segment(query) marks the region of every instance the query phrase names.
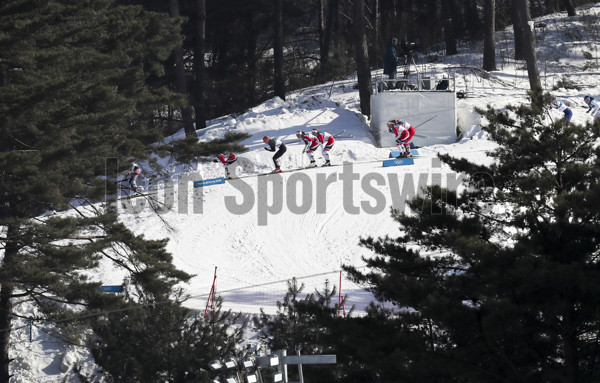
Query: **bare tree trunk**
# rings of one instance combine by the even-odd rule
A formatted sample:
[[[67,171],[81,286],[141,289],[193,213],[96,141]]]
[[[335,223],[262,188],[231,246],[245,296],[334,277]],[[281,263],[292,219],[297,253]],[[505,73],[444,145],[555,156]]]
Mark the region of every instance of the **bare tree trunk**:
[[[257,61],[256,53],[258,42],[258,33],[256,29],[255,15],[249,12],[246,19],[246,40],[245,47],[246,51],[245,58],[247,71],[246,80],[246,92],[247,96],[246,100],[249,106],[253,106],[257,103],[256,86],[256,75],[257,71],[256,66]],[[285,96],[285,89],[282,87],[284,96],[283,100]]]
[[[402,16],[398,11],[398,7],[396,4],[397,0],[391,1],[380,1],[381,29],[382,41],[376,41],[380,46],[384,46],[387,41],[393,37],[402,38],[398,33],[398,18]],[[382,48],[382,52],[386,51]]]
[[[453,25],[453,33],[455,37],[457,36],[461,38],[465,37],[465,22],[461,7],[458,7],[455,0],[445,0],[447,1]],[[462,2],[465,0],[461,0],[461,4]]]
[[[0,325],[2,329],[10,329],[12,312],[12,305],[11,298],[13,291],[12,285],[3,283],[0,289]],[[10,360],[9,357],[10,335],[10,331],[3,331],[0,335],[0,383],[9,383],[10,378],[9,369]]]
[[[404,6],[402,10],[404,17],[404,26],[406,30],[406,34],[405,36],[410,42],[414,42],[417,36],[416,29],[415,25],[416,13],[414,9],[415,5],[415,1],[407,1]]]
[[[427,11],[430,18],[431,25],[437,26],[433,28],[428,28],[427,32],[428,38],[427,40],[422,42],[426,45],[430,45],[438,43],[441,37],[442,37],[441,33],[442,31],[440,27],[441,23],[440,18],[440,0],[428,0],[426,4]]]
[[[196,43],[194,59],[195,87],[195,94],[194,105],[196,129],[201,129],[206,128],[206,110],[205,99],[206,95],[205,91],[206,83],[206,71],[204,58],[205,54],[206,22],[206,13],[205,0],[197,0],[197,14],[196,37]]]
[[[524,44],[523,39],[524,39],[522,31],[521,22],[519,15],[518,8],[516,2],[519,0],[511,0],[510,6],[512,23],[513,23],[514,40],[515,54],[515,60],[523,60],[525,56],[523,49]]]
[[[485,0],[484,5],[484,23],[485,27],[484,32],[484,40],[483,63],[483,69],[487,71],[493,71],[497,70],[495,56],[495,0]]]
[[[386,1],[380,3],[380,10],[379,10],[381,18],[380,21],[381,25],[381,29],[382,41],[377,41],[378,44],[382,44],[388,39],[390,34],[389,27],[390,23],[389,22],[389,5]]]
[[[327,13],[326,19],[325,23],[324,28],[323,48],[321,52],[321,63],[322,65],[326,64],[329,60],[329,53],[331,49],[331,44],[334,26],[334,22],[335,6],[336,0],[328,0]]]
[[[382,26],[381,17],[381,9],[380,0],[374,0],[373,5],[374,18],[375,38],[375,42],[379,43],[377,42],[383,41],[381,37]],[[376,45],[380,46],[379,44]]]
[[[382,30],[381,13],[381,9],[380,0],[373,0],[372,21],[374,30],[373,39],[373,43],[371,49],[370,60],[375,60],[371,63],[377,66],[377,60],[383,53],[381,49],[382,45],[381,42],[385,40],[381,35]]]
[[[317,29],[319,42],[320,60],[322,64],[324,56],[325,48],[325,17],[324,4],[324,0],[317,0],[317,25],[318,23]]]
[[[340,48],[342,44],[342,39],[340,35],[341,26],[340,19],[340,0],[329,0],[332,4],[332,33],[334,49],[334,57],[339,56],[340,52]]]
[[[480,38],[483,27],[479,14],[477,6],[477,2],[474,0],[469,0],[467,4],[466,16],[467,22],[467,27],[469,31],[470,36],[472,39],[476,39]]]
[[[442,0],[442,15],[444,30],[444,39],[446,46],[446,55],[452,55],[457,54],[456,38],[455,40],[453,23],[451,15],[451,6],[449,0]]]
[[[370,116],[371,77],[370,73],[367,42],[366,35],[364,15],[364,0],[353,0],[353,26],[352,30],[355,44],[355,57],[356,61],[359,91],[361,111],[363,115]]]
[[[274,18],[274,94],[284,100],[285,100],[285,87],[283,75],[283,19],[282,10],[283,0],[273,0]]]
[[[11,361],[9,355],[11,328],[11,324],[13,307],[11,299],[14,291],[14,285],[7,281],[2,281],[0,289],[0,329],[6,330],[0,333],[0,383],[9,383],[10,379],[9,366]],[[10,274],[6,268],[13,263],[13,260],[17,257],[18,251],[17,241],[7,241],[2,262],[2,272]],[[9,225],[7,229],[7,237],[13,239],[18,237],[19,225]]]
[[[554,13],[559,11],[558,0],[545,0],[544,3],[546,12],[550,14],[550,13]]]
[[[537,59],[535,49],[535,40],[534,35],[529,23],[531,20],[529,8],[529,0],[514,0],[514,4],[516,5],[519,16],[523,37],[523,51],[525,55],[525,59],[527,66],[530,88],[533,91],[541,91],[542,88],[537,65]]]
[[[575,312],[576,303],[572,303],[563,316],[561,334],[564,352],[566,378],[565,382],[572,383],[579,382],[579,369],[580,359],[578,349],[578,333],[576,323],[575,324],[577,315]]]
[[[182,120],[186,136],[192,136],[196,135],[195,130],[193,126],[191,109],[187,100],[189,99],[187,92],[183,54],[183,50],[182,46],[177,46],[174,50],[176,81],[176,86],[179,93],[181,93],[184,97],[185,102],[181,107]],[[178,0],[170,0],[170,17],[176,18],[180,16]]]
[[[228,77],[229,73],[227,54],[231,47],[230,47],[232,40],[232,34],[230,30],[231,26],[227,23],[219,23],[216,27],[216,46],[213,47],[212,61],[211,66],[215,80],[219,81]]]
[[[576,12],[575,8],[571,0],[562,0],[562,3],[563,5],[566,9],[569,17],[573,17],[577,15]]]

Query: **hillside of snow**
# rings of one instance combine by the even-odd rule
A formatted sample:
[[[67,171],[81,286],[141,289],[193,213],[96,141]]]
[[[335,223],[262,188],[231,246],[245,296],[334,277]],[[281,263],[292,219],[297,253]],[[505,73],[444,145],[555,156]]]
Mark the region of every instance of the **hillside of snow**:
[[[475,108],[496,107],[527,102],[528,79],[524,63],[508,59],[512,51],[512,31],[512,26],[496,34],[498,71],[486,74],[476,69],[482,65],[482,45],[462,46],[459,55],[441,58],[434,64],[418,64],[424,72],[449,74],[456,79],[456,91],[466,92],[467,98],[457,99],[457,116],[462,138],[454,144],[422,147],[414,165],[383,168],[381,163],[393,148],[375,148],[368,120],[360,112],[356,77],[290,92],[284,100],[274,98],[237,116],[228,116],[208,122],[208,128],[200,132],[200,140],[207,141],[222,137],[228,132],[246,132],[252,136],[242,142],[250,151],[239,155],[238,180],[194,189],[191,181],[187,183],[188,198],[182,203],[176,202],[183,195],[178,188],[174,205],[165,198],[165,185],[160,182],[154,210],[144,198],[131,199],[136,211],[121,210],[120,218],[130,229],[151,239],[166,238],[176,266],[195,276],[185,287],[190,297],[186,306],[204,311],[216,271],[216,293],[224,298],[224,308],[248,313],[275,312],[277,302],[286,292],[286,281],[294,277],[306,285],[305,293],[322,290],[326,282],[339,287],[341,265],[363,266],[362,258],[372,256],[372,252],[358,245],[360,237],[396,236],[399,229],[390,216],[390,206],[404,210],[406,201],[423,186],[436,181],[447,187],[459,177],[436,160],[437,153],[447,153],[479,162],[489,161],[485,152],[496,147],[482,132]],[[546,26],[536,30],[540,73],[545,90],[570,103],[574,114],[572,122],[583,123],[591,118],[583,108],[583,96],[600,97],[600,74],[598,67],[598,32],[585,27],[591,23],[598,25],[599,4],[577,9],[578,15],[573,21],[563,13],[537,19]],[[25,320],[15,320],[11,341],[12,371],[15,383],[51,382],[80,382],[71,371],[77,362],[87,374],[93,374],[94,362],[85,348],[66,343],[51,327],[29,329]],[[273,170],[272,153],[264,150],[263,136],[278,137],[287,144],[288,150],[281,160],[282,169],[296,169],[309,163],[295,134],[297,130],[309,131],[314,128],[340,135],[330,153],[332,166],[265,176],[254,176]],[[224,176],[224,169],[220,163],[207,162],[188,167],[174,166],[165,158],[163,164],[175,185],[185,178],[211,179]],[[342,277],[341,290],[347,297],[346,309],[355,304],[358,316],[371,298],[363,289]],[[106,267],[98,271],[98,278],[104,285],[120,285],[124,276],[119,271]],[[549,111],[548,119],[562,118],[562,112]],[[27,305],[20,305],[18,315],[29,316]],[[315,154],[318,164],[324,163],[320,149]],[[556,87],[566,83],[574,84],[569,89]],[[593,52],[595,63],[583,52]],[[372,76],[381,78],[381,70],[375,70]],[[183,131],[169,139],[184,138]],[[145,176],[151,176],[152,170],[145,166]]]

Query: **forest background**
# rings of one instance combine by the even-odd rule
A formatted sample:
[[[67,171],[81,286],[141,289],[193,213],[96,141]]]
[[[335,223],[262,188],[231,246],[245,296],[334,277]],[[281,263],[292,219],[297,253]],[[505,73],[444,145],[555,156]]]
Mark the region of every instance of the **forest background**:
[[[116,381],[206,381],[208,360],[234,352],[241,332],[231,333],[230,313],[214,315],[208,322],[194,316],[180,306],[182,292],[176,286],[192,277],[174,268],[162,240],[151,241],[130,232],[110,209],[87,216],[78,208],[105,196],[106,158],[116,158],[124,165],[144,157],[162,138],[182,129],[197,142],[195,127],[201,129],[209,119],[236,114],[276,95],[283,99],[291,90],[329,81],[357,72],[362,112],[368,116],[368,92],[363,92],[364,74],[382,66],[383,48],[393,36],[419,44],[420,60],[435,62],[456,52],[456,48],[513,23],[518,42],[532,17],[564,9],[572,16],[579,1],[454,1],[228,1],[212,2],[100,1],[46,1],[13,0],[0,4],[0,137],[0,219],[3,254],[0,276],[0,383],[12,380],[10,365],[20,362],[9,355],[14,318],[63,323],[69,340],[85,337],[99,366]],[[515,338],[503,337],[497,356],[484,361],[492,367],[508,355],[516,355],[519,360],[509,360],[512,369],[501,367],[489,381],[554,381],[552,375],[566,375],[574,383],[583,374],[593,382],[597,369],[597,304],[586,297],[596,297],[596,274],[567,272],[550,262],[554,275],[570,275],[569,282],[586,283],[566,305],[555,308],[556,295],[547,295],[549,318],[542,329],[532,325],[541,318],[533,310],[525,323],[532,336],[524,339],[521,326],[513,327],[519,338],[543,343],[527,354],[504,352]],[[373,328],[381,322],[384,335],[394,330],[417,356],[397,365],[417,381],[430,372],[444,371],[445,378],[425,376],[438,381],[457,381],[457,371],[453,371],[439,345],[453,353],[457,342],[446,342],[447,329],[464,322],[459,315],[446,318],[436,328],[429,317],[407,326],[424,332],[402,332],[405,325],[386,321],[386,312],[376,312],[355,330],[353,321],[343,333],[373,334]],[[84,271],[93,269],[103,258],[129,271],[127,294],[119,298],[101,294]],[[339,356],[349,356],[335,376],[342,381],[350,374],[363,383],[389,372],[389,381],[397,381],[397,373],[371,359],[353,360],[362,351],[350,352],[339,346]],[[456,331],[464,336],[469,364],[490,338],[470,336],[480,323]],[[559,140],[586,135],[563,124],[565,134],[548,143],[547,151],[524,148],[527,153],[555,155],[549,144],[572,148]],[[596,238],[592,230],[569,230],[576,240],[565,239],[561,245],[586,244],[582,257],[595,246],[577,237]],[[440,367],[434,370],[411,361],[430,362],[432,354],[441,356]],[[474,368],[464,369],[463,381],[484,381]],[[72,216],[51,216],[46,220],[37,219],[43,212],[71,210]],[[584,169],[590,183],[598,179],[595,162]],[[584,146],[576,155],[589,155],[597,130]],[[221,152],[223,142],[213,142],[203,156]],[[524,44],[515,43],[514,59],[522,58],[520,48],[533,42],[529,35]],[[304,348],[307,352],[326,352],[320,333],[314,349]],[[175,143],[171,153],[182,159],[186,148]],[[21,302],[37,305],[35,312],[18,311]],[[585,219],[598,223],[596,209],[591,216],[587,206]],[[74,311],[81,314],[78,321],[65,321]],[[507,318],[498,317],[488,322],[504,324]],[[486,309],[477,298],[471,306]],[[561,344],[547,334],[560,334]],[[561,256],[572,250],[557,247]],[[463,299],[463,291],[458,289],[455,297]],[[378,251],[378,243],[366,242]],[[506,148],[519,148],[513,141]],[[587,205],[574,198],[576,206]],[[536,376],[541,370],[550,377]],[[576,185],[578,191],[590,185]],[[306,328],[316,328],[310,320]]]
[[[285,99],[285,92],[345,77],[357,70],[356,52],[362,49],[354,31],[354,10],[352,1],[334,0],[227,0],[217,2],[201,0],[187,2],[171,1],[120,1],[127,4],[138,4],[149,10],[168,13],[173,17],[183,17],[183,44],[177,48],[166,64],[170,87],[185,96],[180,105],[164,110],[159,120],[168,136],[184,126],[188,135],[193,133],[194,127],[203,128],[208,120],[224,115],[235,114],[275,96]],[[383,56],[387,42],[393,37],[416,43],[420,52],[419,61],[434,62],[457,52],[457,45],[468,44],[483,38],[486,30],[501,30],[512,24],[515,29],[516,50],[514,59],[522,59],[526,49],[521,49],[522,23],[518,10],[521,3],[527,3],[530,13],[524,23],[538,16],[566,10],[570,16],[575,16],[575,7],[590,2],[582,0],[463,0],[366,0],[360,10],[363,14],[367,50],[364,55],[370,69],[383,68]],[[363,113],[370,114],[363,106]]]

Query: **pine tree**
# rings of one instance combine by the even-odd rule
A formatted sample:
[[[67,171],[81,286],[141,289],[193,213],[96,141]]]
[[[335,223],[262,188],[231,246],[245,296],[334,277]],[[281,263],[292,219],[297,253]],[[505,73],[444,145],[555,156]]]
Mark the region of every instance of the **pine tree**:
[[[329,340],[330,324],[337,316],[337,305],[333,304],[332,298],[336,296],[337,291],[336,287],[330,288],[327,281],[323,290],[307,294],[301,299],[305,284],[299,284],[294,277],[288,284],[288,290],[282,301],[277,302],[278,313],[272,316],[266,314],[261,310],[260,316],[254,319],[254,325],[258,329],[259,339],[270,351],[286,350],[289,355],[300,350],[303,355],[310,355],[330,353],[333,342]],[[303,374],[307,381],[318,383],[333,382],[333,369],[329,367],[304,365]],[[294,375],[297,372],[293,368],[290,374]]]
[[[429,327],[431,339],[422,353],[412,355],[416,366],[427,360],[435,367],[453,364],[452,374],[446,373],[445,366],[434,371],[446,377],[435,381],[521,382],[591,382],[599,380],[596,340],[600,335],[599,276],[600,200],[600,171],[599,154],[600,124],[581,126],[561,120],[549,125],[538,105],[542,95],[536,94],[532,106],[508,106],[503,112],[491,108],[481,112],[488,124],[482,128],[499,147],[489,153],[492,165],[475,164],[446,154],[439,157],[455,171],[467,175],[466,191],[460,194],[433,185],[425,195],[410,201],[411,214],[394,212],[393,217],[402,226],[403,234],[397,238],[364,239],[361,243],[379,254],[366,262],[374,270],[364,274],[350,268],[356,279],[369,284],[377,297],[403,309],[398,312],[400,319],[409,312],[420,321],[413,324],[414,334],[423,334]]]
[[[209,363],[214,359],[224,359],[231,356],[245,356],[245,351],[237,346],[242,343],[246,323],[240,320],[240,315],[227,311],[221,311],[222,300],[219,296],[215,302],[215,309],[206,318],[167,300],[160,302],[148,302],[143,300],[122,309],[98,318],[93,325],[95,337],[89,341],[96,361],[115,381],[124,382],[208,382],[211,373],[207,371]]]
[[[152,114],[176,97],[161,86],[162,63],[180,40],[178,23],[163,15],[144,11],[141,7],[115,6],[111,0],[89,1],[47,1],[11,0],[0,4],[0,134],[0,220],[3,257],[0,269],[0,383],[9,382],[9,352],[11,320],[16,296],[38,304],[40,314],[33,319],[39,321],[60,319],[64,322],[74,316],[72,309],[95,312],[121,305],[123,298],[104,295],[97,290],[102,281],[96,279],[93,271],[102,259],[110,261],[130,275],[132,290],[142,290],[153,299],[164,298],[171,284],[188,280],[190,276],[174,269],[170,255],[164,251],[166,241],[148,241],[132,234],[120,223],[114,210],[90,204],[105,195],[106,160],[113,157],[122,163],[149,155],[150,144],[160,138],[160,131],[152,128]],[[77,207],[73,215],[36,218],[43,211]],[[116,185],[110,184],[109,193],[116,190]]]
[[[220,153],[242,153],[248,150],[244,145],[239,144],[240,141],[250,137],[250,134],[242,132],[228,132],[221,138],[208,141],[201,141],[196,137],[187,137],[186,139],[174,141],[168,144],[156,147],[159,151],[164,151],[170,155],[177,163],[185,164],[196,163],[207,159]]]
[[[260,330],[259,339],[267,345],[270,350],[293,349],[297,346],[301,346],[301,340],[302,336],[299,329],[299,323],[300,319],[297,307],[300,295],[304,289],[304,284],[298,285],[297,279],[293,278],[288,284],[288,290],[282,301],[277,302],[278,315],[272,317],[266,314],[261,309],[261,314],[254,322],[256,327]]]
[[[206,317],[196,316],[187,321],[180,336],[180,342],[172,357],[173,362],[177,367],[177,374],[173,374],[175,382],[197,382],[206,376],[206,367],[212,360],[217,359],[223,360],[227,357],[234,356],[238,358],[244,358],[250,355],[250,349],[239,347],[243,342],[248,323],[239,313],[234,313],[230,310],[222,311],[222,299],[219,295],[215,301],[214,310]]]
[[[397,312],[372,303],[367,309],[367,315],[359,317],[331,318],[319,323],[328,329],[327,336],[320,341],[338,357],[334,369],[335,379],[329,382],[359,383],[364,382],[434,382],[457,381],[455,368],[451,362],[432,359],[426,353],[430,341],[434,339],[430,335],[429,326],[417,313],[406,311]]]

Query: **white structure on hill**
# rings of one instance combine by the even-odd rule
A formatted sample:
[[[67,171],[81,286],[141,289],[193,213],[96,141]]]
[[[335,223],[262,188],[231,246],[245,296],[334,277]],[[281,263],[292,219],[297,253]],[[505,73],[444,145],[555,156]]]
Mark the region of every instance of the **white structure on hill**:
[[[371,97],[371,130],[377,142],[380,147],[390,147],[395,146],[395,137],[388,131],[387,122],[394,119],[408,122],[416,128],[416,135],[411,141],[417,146],[455,143],[457,138],[456,97],[453,78],[422,77],[418,75],[416,79],[400,79],[394,80],[376,79],[374,82],[376,90]]]

